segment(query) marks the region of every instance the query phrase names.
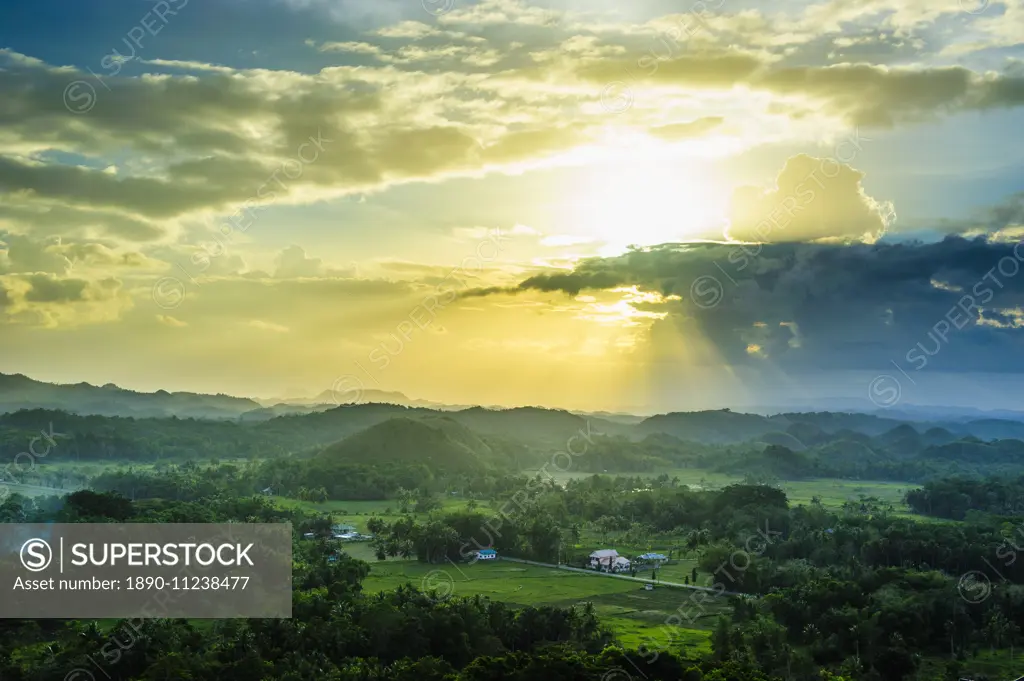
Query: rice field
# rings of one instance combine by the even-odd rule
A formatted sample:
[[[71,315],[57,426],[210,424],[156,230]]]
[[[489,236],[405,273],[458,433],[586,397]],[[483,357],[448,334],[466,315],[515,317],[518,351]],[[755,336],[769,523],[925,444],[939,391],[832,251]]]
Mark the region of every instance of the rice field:
[[[682,646],[694,653],[709,650],[709,636],[718,616],[731,610],[727,598],[711,596],[696,598],[694,591],[660,586],[646,592],[643,584],[596,574],[583,574],[536,566],[502,561],[492,562],[430,565],[408,560],[371,562],[371,573],[363,583],[364,593],[375,593],[392,589],[407,583],[442,598],[478,596],[505,602],[514,607],[550,605],[559,607],[580,606],[592,603],[599,620],[612,629],[621,643],[630,648],[645,646],[648,651]]]

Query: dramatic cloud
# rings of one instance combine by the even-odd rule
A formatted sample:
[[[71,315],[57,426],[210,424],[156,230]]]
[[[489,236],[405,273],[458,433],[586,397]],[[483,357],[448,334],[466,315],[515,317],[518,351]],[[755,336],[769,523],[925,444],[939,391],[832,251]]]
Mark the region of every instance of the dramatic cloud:
[[[282,278],[316,277],[322,275],[324,271],[324,265],[322,260],[318,258],[309,258],[300,246],[292,245],[280,252],[276,259],[277,268],[275,272],[275,277]]]
[[[36,273],[65,274],[72,268],[72,263],[61,251],[61,241],[59,237],[37,240],[21,235],[0,233],[0,274],[11,273]]]
[[[1024,72],[1013,53],[1022,11],[1002,2],[975,16],[953,1],[839,0],[752,9],[715,1],[665,11],[665,3],[538,3],[531,0],[461,0],[435,17],[424,11],[447,3],[347,0],[284,0],[270,18],[232,1],[216,11],[275,23],[271,33],[235,31],[210,42],[202,14],[180,14],[138,59],[110,61],[81,42],[67,42],[58,63],[0,48],[0,353],[74,368],[69,351],[84,337],[132,375],[196,376],[254,382],[251,364],[311,383],[344,358],[361,362],[385,339],[402,338],[402,377],[426,392],[475,381],[504,390],[518,380],[526,396],[552,377],[569,386],[566,357],[588,358],[587,400],[619,372],[633,388],[644,361],[749,369],[876,368],[943,333],[941,358],[952,370],[993,367],[1021,370],[1022,301],[1013,257],[1024,230],[1020,196],[982,214],[971,207],[1020,189],[1017,137],[1024,94]],[[940,243],[897,243],[910,222],[929,235],[959,233]],[[493,226],[525,223],[497,253],[485,241]],[[861,132],[880,141],[864,149],[848,144],[829,156],[826,146]],[[25,34],[59,39],[38,23]],[[410,321],[434,314],[429,332]],[[622,254],[612,244],[641,243]]]
[[[796,242],[822,240],[854,240],[873,242],[883,235],[893,213],[892,205],[881,204],[865,194],[861,181],[865,175],[833,158],[823,159],[799,155],[788,160],[778,177],[776,187],[766,191],[756,187],[742,187],[736,190],[732,200],[727,236],[734,240],[752,242]]]
[[[664,61],[649,57],[642,58],[639,66],[636,60],[612,59],[594,60],[575,67],[579,77],[598,83],[621,82],[625,78],[639,86],[673,86],[683,89],[726,89],[740,87],[800,103],[810,112],[820,109],[855,126],[888,128],[900,123],[933,120],[941,114],[1024,106],[1024,77],[1010,74],[978,73],[963,67],[892,67],[864,64],[842,64],[824,66],[778,67],[774,60],[754,55],[705,53],[700,55],[682,54]]]
[[[69,326],[116,320],[124,309],[132,307],[131,298],[122,291],[122,284],[118,279],[110,277],[93,281],[75,278],[60,278],[51,274],[23,274],[0,275],[0,312],[7,323],[46,327]]]
[[[933,363],[949,371],[1024,371],[1024,359],[1020,352],[1024,337],[1016,310],[1024,306],[1024,250],[1017,244],[951,236],[938,243],[880,243],[871,245],[783,244],[745,245],[711,244],[676,245],[634,251],[618,257],[586,259],[572,272],[540,275],[524,280],[518,287],[475,290],[471,296],[558,290],[574,297],[585,291],[631,287],[657,294],[658,300],[637,305],[639,310],[663,312],[667,318],[654,324],[676,327],[682,338],[700,339],[716,350],[715,361],[740,366],[766,359],[794,371],[885,368],[892,360],[908,366],[937,356]]]
[[[141,270],[159,270],[163,265],[137,251],[113,248],[103,243],[95,241],[64,240],[56,236],[39,238],[21,234],[0,233],[0,274],[11,273],[44,273],[62,275],[69,273],[73,269],[90,269],[131,268]]]

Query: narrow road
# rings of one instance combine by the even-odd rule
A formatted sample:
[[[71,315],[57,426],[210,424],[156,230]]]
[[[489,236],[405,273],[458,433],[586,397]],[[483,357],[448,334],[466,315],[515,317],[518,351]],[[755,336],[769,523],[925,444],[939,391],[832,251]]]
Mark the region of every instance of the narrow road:
[[[615,578],[644,583],[649,583],[658,586],[664,586],[708,592],[718,595],[723,595],[747,597],[752,597],[751,595],[738,592],[724,591],[708,587],[653,580],[631,576],[572,567],[567,565],[545,563],[501,556],[500,560],[545,567],[576,572],[593,576]]]

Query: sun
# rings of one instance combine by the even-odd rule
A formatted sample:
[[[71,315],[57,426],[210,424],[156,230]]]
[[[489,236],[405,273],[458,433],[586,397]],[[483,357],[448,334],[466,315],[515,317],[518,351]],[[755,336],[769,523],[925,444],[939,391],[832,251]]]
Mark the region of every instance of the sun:
[[[628,244],[647,246],[698,238],[721,234],[722,201],[714,183],[693,169],[670,163],[637,162],[629,164],[602,165],[585,169],[564,203],[565,226],[574,233],[606,243],[608,251],[622,252]]]

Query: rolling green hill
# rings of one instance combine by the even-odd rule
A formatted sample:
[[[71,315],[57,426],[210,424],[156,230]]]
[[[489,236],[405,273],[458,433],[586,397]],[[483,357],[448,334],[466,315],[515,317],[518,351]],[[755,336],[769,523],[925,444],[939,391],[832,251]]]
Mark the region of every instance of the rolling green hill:
[[[450,473],[467,473],[478,472],[494,466],[497,462],[494,450],[476,434],[453,420],[442,417],[423,419],[399,417],[379,423],[327,447],[318,455],[318,459],[341,463],[370,465],[387,464],[424,464],[434,471]]]

